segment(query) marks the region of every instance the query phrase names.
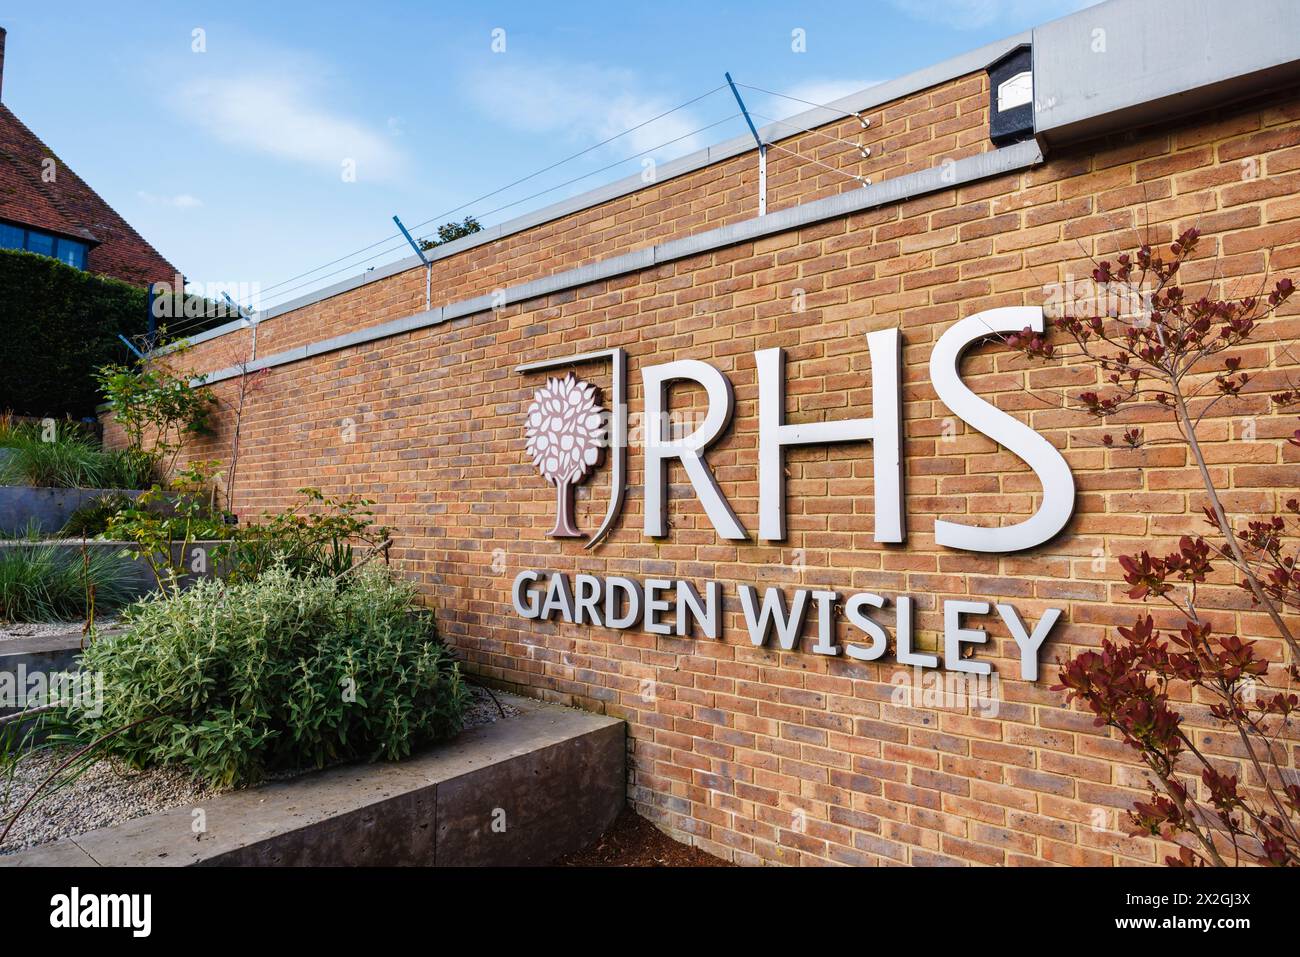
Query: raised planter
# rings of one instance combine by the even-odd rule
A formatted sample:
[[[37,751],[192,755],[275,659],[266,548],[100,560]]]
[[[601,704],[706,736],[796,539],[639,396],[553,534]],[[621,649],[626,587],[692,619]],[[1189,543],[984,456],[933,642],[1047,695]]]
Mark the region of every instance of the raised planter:
[[[32,680],[41,681],[47,690],[58,673],[80,671],[80,658],[82,651],[82,636],[74,629],[57,635],[37,636],[0,641],[0,718],[32,706],[33,702],[24,700],[29,693],[43,693],[33,689]],[[99,630],[100,641],[122,630],[119,626]],[[19,730],[26,725],[27,719],[18,719]],[[45,733],[39,733],[34,740],[38,742],[45,739]]]
[[[48,676],[61,672],[77,670],[81,648],[81,641],[78,635],[60,634],[62,635],[11,639],[0,642],[0,681],[17,689],[20,677],[40,674]],[[0,697],[0,717],[22,709]]]
[[[540,865],[587,846],[611,824],[625,802],[625,726],[621,720],[506,695],[521,714],[467,731],[454,740],[398,763],[350,765],[252,789],[225,793],[202,804],[206,829],[195,835],[195,807],[180,807],[0,858],[0,866],[279,865]]]
[[[77,668],[82,643],[80,634],[74,628],[59,635],[0,640],[0,682],[8,682],[11,686],[26,685],[21,679],[37,674],[49,675]],[[138,547],[131,543],[99,540],[81,541],[64,539],[45,542],[0,541],[0,556],[6,551],[51,545],[68,551],[72,557],[79,558],[83,547],[95,551],[108,551],[115,554],[125,551],[137,552],[120,559],[123,566],[127,601],[133,600],[156,590],[157,583],[147,561],[138,554]],[[187,587],[200,577],[211,577],[221,570],[211,556],[211,550],[221,542],[205,541],[191,543],[191,549],[206,549],[204,560],[207,571],[203,574],[192,573],[182,577],[181,586]],[[0,716],[18,709],[0,700]],[[195,552],[191,551],[185,558],[185,567],[194,567]],[[173,545],[173,559],[179,559],[180,545]],[[111,630],[101,632],[101,637],[107,637]]]
[[[28,486],[0,486],[0,534],[11,536],[24,534],[33,520],[41,531],[52,534],[60,530],[79,507],[99,497],[110,494],[120,494],[134,499],[144,493],[139,490],[54,488]]]
[[[125,583],[128,599],[137,598],[156,589],[157,583],[147,560],[141,555],[139,545],[129,542],[95,539],[52,539],[34,542],[26,540],[0,541],[0,555],[6,550],[20,550],[37,546],[53,545],[79,560],[83,547],[94,552],[120,553],[124,551],[132,553],[120,559],[124,566]],[[218,564],[213,557],[213,549],[226,542],[206,540],[191,542],[183,563],[186,568],[202,567],[207,570],[202,573],[193,573],[182,576],[182,586],[186,587],[199,577],[211,577],[219,572]],[[177,565],[181,564],[180,543],[172,545],[172,556]]]

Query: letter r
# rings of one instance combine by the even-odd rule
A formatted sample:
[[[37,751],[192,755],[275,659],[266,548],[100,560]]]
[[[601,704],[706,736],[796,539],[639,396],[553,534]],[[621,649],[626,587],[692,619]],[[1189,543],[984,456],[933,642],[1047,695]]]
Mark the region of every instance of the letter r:
[[[686,359],[647,367],[642,369],[645,409],[644,491],[644,532],[648,537],[666,536],[667,486],[667,464],[670,459],[680,459],[689,479],[711,522],[724,539],[743,540],[748,537],[717,485],[713,474],[703,457],[703,452],[718,439],[730,421],[735,400],[731,383],[722,372],[702,361]],[[693,381],[705,388],[708,404],[704,422],[687,437],[669,439],[664,433],[667,424],[665,414],[667,382],[680,379]]]

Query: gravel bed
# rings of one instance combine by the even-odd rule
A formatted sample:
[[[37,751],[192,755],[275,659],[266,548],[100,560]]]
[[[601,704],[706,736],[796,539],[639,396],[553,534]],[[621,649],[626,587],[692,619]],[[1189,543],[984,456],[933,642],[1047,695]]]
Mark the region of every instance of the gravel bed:
[[[465,729],[493,723],[501,719],[503,710],[506,718],[520,714],[519,710],[507,701],[500,701],[500,710],[495,700],[484,687],[466,682],[473,699],[465,714]]]
[[[194,781],[185,770],[159,768],[137,771],[108,756],[95,763],[73,783],[51,795],[47,795],[25,810],[0,848],[1,855],[124,822],[141,816],[188,805],[197,805],[221,791]],[[43,751],[19,763],[11,780],[0,776],[0,831],[29,794],[73,752],[67,749]],[[466,729],[491,724],[501,719],[501,711],[485,689],[469,684],[472,700],[466,714]],[[507,718],[518,714],[519,710],[503,700],[501,704]],[[284,780],[312,770],[275,774],[272,780]]]
[[[136,771],[114,758],[105,758],[95,763],[71,785],[40,799],[24,811],[0,849],[0,855],[123,822],[152,813],[202,801],[218,791],[194,782],[186,771],[164,768]],[[10,817],[39,784],[73,753],[68,748],[42,752],[19,763],[11,781],[0,781],[0,819],[7,823]]]

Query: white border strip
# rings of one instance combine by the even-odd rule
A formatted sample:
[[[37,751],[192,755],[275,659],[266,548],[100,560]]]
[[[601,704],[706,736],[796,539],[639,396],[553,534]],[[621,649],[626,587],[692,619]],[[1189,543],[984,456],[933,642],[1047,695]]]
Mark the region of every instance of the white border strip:
[[[523,302],[724,247],[828,220],[1033,166],[1043,162],[1043,154],[1035,140],[1025,141],[849,192],[828,197],[680,239],[673,240],[500,290],[496,296],[482,295],[424,311],[403,318],[290,349],[250,362],[245,369],[250,372],[292,363],[315,356],[433,326],[500,306]],[[205,381],[213,383],[236,377],[245,370],[232,366],[208,374]]]

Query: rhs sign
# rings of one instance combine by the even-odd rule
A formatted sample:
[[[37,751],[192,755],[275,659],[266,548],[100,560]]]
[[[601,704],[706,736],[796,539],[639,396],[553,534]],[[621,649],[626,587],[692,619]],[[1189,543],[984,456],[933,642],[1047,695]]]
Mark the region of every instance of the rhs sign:
[[[867,334],[872,374],[873,417],[800,424],[785,422],[784,350],[776,348],[757,350],[759,483],[758,540],[778,542],[786,538],[784,449],[793,446],[870,441],[873,445],[875,542],[898,543],[905,541],[899,329]],[[1004,307],[978,313],[952,324],[935,343],[929,362],[930,380],[938,396],[956,416],[1026,461],[1043,487],[1042,500],[1033,515],[1013,525],[987,528],[936,520],[934,540],[945,547],[984,553],[1009,553],[1036,547],[1059,533],[1073,514],[1075,486],[1069,467],[1055,447],[1028,426],[975,395],[961,380],[958,363],[965,350],[988,337],[1044,327],[1040,307]],[[722,539],[742,541],[751,538],[722,492],[707,461],[707,450],[725,433],[734,414],[734,390],[728,377],[705,361],[689,359],[645,366],[641,371],[647,425],[643,453],[644,535],[658,539],[667,535],[667,474],[669,462],[679,461],[711,524]],[[594,387],[573,377],[552,378],[536,394],[526,414],[527,449],[537,469],[558,491],[553,537],[580,537],[572,516],[572,492],[596,464],[601,447],[611,448],[611,491],[606,517],[585,545],[596,548],[617,523],[627,486],[626,353],[620,348],[520,366],[525,373],[602,359],[612,362],[613,409],[608,418],[597,403]],[[528,570],[515,578],[512,601],[520,616],[615,628],[643,627],[648,633],[721,638],[721,584],[707,581],[703,594],[690,582],[652,579],[642,584],[623,577],[565,576]],[[963,616],[989,614],[988,601],[944,601],[944,663],[912,648],[912,598],[900,595],[891,600],[864,591],[843,600],[844,616],[870,643],[847,643],[842,651],[853,660],[870,661],[884,656],[890,639],[868,612],[893,604],[896,661],[907,666],[989,674],[992,666],[965,656],[964,647],[988,640],[985,631],[964,626]],[[837,656],[841,650],[834,640],[834,608],[843,598],[835,591],[798,588],[788,603],[781,589],[740,585],[738,596],[752,643],[762,647],[774,636],[781,649],[794,650],[810,611],[818,621],[813,653]],[[1021,651],[1021,678],[1037,680],[1039,650],[1062,612],[1050,608],[1030,630],[1012,606],[998,603],[995,608]],[[670,382],[692,382],[703,388],[708,399],[703,419],[688,435],[672,435],[666,410]],[[672,624],[663,619],[670,610],[676,614]]]

